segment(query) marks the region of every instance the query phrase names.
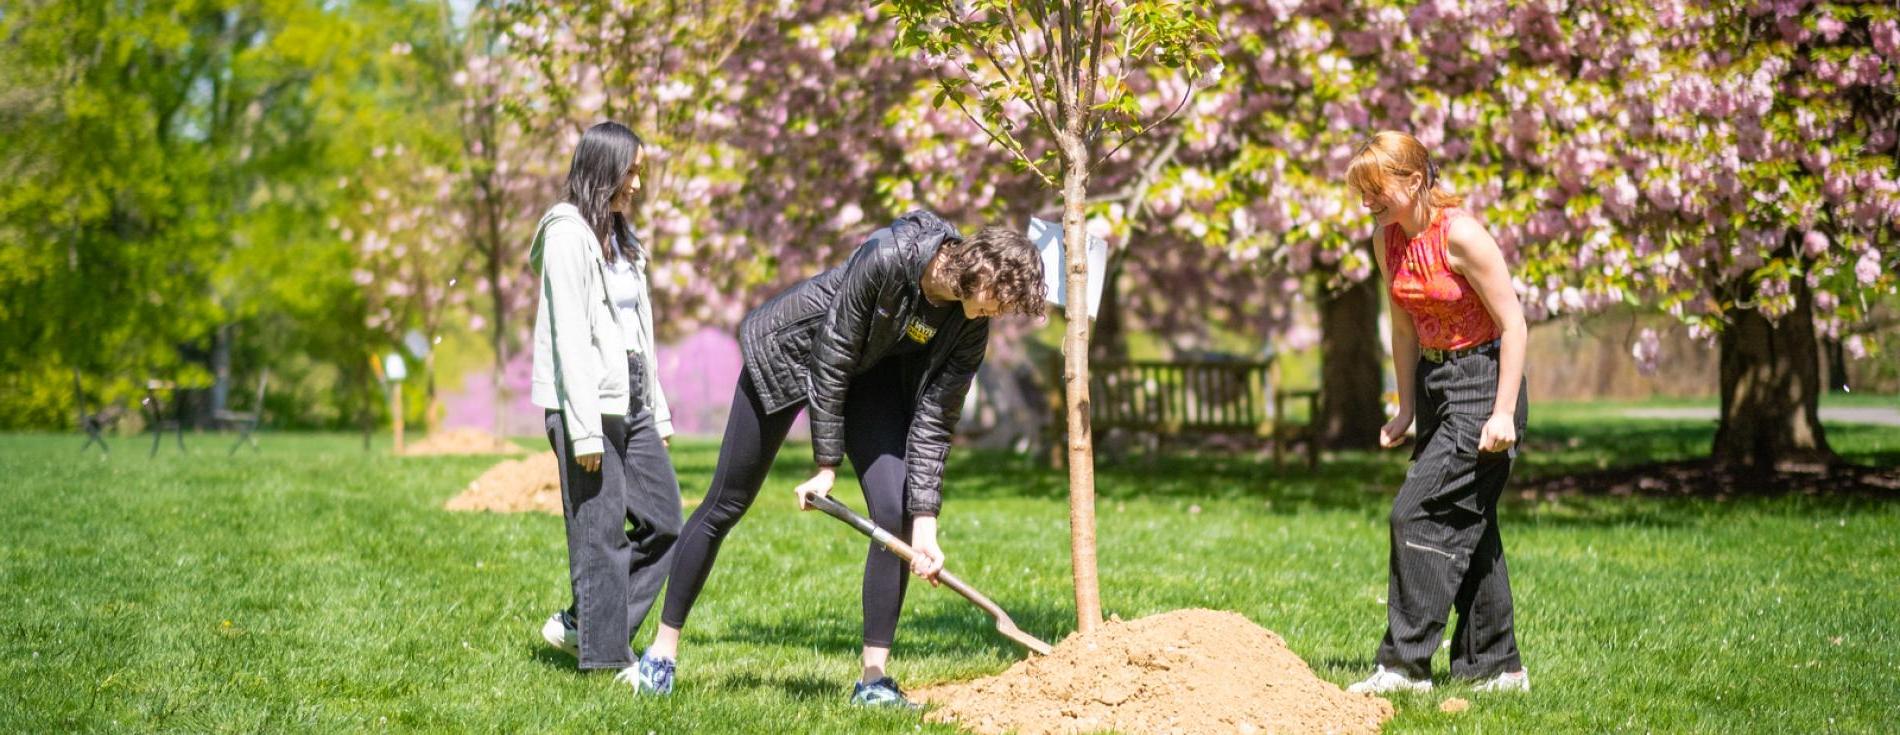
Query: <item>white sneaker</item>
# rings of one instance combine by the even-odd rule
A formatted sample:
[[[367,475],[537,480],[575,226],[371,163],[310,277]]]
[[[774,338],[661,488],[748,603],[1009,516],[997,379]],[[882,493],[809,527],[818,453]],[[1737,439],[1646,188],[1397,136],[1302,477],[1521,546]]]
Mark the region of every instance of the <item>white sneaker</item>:
[[[551,615],[540,629],[543,639],[551,646],[572,655],[578,656],[579,650],[578,628],[564,609]]]
[[[1420,692],[1431,691],[1433,687],[1430,679],[1414,680],[1401,673],[1378,666],[1373,674],[1364,680],[1350,685],[1346,690],[1351,693],[1384,694],[1394,692]]]
[[[1474,692],[1529,692],[1531,688],[1526,670],[1502,673],[1495,677],[1484,681],[1474,686]]]

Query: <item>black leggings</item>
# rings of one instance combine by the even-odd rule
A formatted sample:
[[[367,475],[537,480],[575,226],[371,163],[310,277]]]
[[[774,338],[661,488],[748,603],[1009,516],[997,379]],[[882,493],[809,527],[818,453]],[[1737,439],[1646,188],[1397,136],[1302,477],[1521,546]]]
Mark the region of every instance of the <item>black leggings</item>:
[[[803,403],[767,415],[750,377],[743,372],[735,393],[712,483],[707,496],[687,521],[673,549],[673,564],[662,610],[663,623],[681,629],[706,582],[722,542],[756,499],[775,457]],[[913,410],[900,360],[887,359],[850,383],[844,413],[846,453],[860,481],[873,522],[901,538],[909,539],[911,520],[906,512],[904,451]],[[864,645],[888,648],[892,643],[908,581],[908,565],[872,542],[867,558],[862,589]],[[821,532],[845,533],[846,529],[826,527]]]

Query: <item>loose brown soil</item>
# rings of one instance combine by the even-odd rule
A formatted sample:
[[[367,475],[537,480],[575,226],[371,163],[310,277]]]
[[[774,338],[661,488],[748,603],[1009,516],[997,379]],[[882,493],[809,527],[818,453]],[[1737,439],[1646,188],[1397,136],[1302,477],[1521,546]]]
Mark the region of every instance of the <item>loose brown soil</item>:
[[[454,429],[434,432],[421,440],[407,445],[402,454],[406,456],[416,456],[458,454],[522,454],[526,451],[518,445],[478,430],[470,429]]]
[[[1391,704],[1382,698],[1351,694],[1320,678],[1273,633],[1232,612],[1196,609],[1175,611],[1126,622],[1111,620],[1091,634],[1069,636],[1049,656],[1024,660],[999,675],[975,681],[946,684],[920,690],[917,697],[936,705],[926,717],[979,733],[1064,734],[1111,730],[1129,734],[1262,733],[1377,733],[1394,712]]]
[[[490,469],[470,484],[464,491],[448,501],[445,507],[450,510],[509,512],[536,511],[561,514],[561,497],[556,456],[551,450],[523,458],[503,461]]]

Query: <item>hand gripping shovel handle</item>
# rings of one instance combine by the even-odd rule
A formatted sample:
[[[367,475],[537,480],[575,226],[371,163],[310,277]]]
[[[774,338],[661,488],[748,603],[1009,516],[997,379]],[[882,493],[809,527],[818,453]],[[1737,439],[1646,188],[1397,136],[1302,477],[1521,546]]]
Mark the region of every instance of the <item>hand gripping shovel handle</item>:
[[[982,609],[994,619],[996,630],[1002,635],[1036,653],[1046,655],[1052,651],[1050,645],[1028,634],[1017,627],[1001,607],[948,571],[944,570],[937,574],[938,581]],[[813,496],[810,501],[814,507],[849,525],[909,564],[918,553],[906,543],[828,496]]]

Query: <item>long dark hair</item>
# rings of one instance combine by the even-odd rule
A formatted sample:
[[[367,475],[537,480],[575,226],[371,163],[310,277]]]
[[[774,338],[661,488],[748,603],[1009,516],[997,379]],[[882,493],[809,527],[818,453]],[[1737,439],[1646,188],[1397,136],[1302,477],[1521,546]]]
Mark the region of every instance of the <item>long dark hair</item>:
[[[597,124],[585,131],[576,147],[567,177],[565,202],[575,205],[598,239],[604,259],[611,262],[617,258],[612,243],[615,238],[630,255],[637,257],[639,244],[633,238],[624,218],[610,210],[610,202],[622,180],[637,160],[643,142],[632,130],[616,122],[609,121]]]

